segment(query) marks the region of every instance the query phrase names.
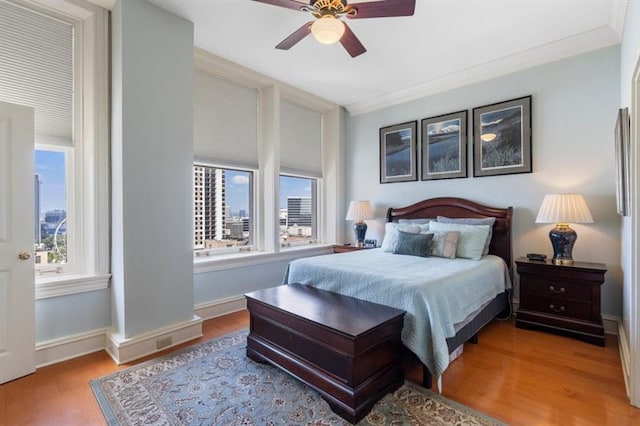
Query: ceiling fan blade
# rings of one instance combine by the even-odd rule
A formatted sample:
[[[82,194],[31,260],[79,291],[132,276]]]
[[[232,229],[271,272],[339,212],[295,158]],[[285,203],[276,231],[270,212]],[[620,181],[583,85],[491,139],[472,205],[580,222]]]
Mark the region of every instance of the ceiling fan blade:
[[[366,49],[350,28],[346,23],[344,23],[345,31],[340,41],[343,46],[352,57],[356,57],[365,52],[366,52]]]
[[[351,19],[375,18],[380,17],[410,16],[414,14],[415,6],[415,0],[388,0],[386,1],[376,1],[350,4],[348,7],[357,11],[357,14],[347,14],[346,16]]]
[[[294,0],[252,0],[259,2],[276,6],[292,9],[299,10],[305,6],[309,6],[309,2],[302,2]]]
[[[311,26],[314,22],[312,21],[306,23],[301,27],[293,33],[286,38],[275,47],[278,49],[285,50],[289,49],[304,38],[311,33]]]

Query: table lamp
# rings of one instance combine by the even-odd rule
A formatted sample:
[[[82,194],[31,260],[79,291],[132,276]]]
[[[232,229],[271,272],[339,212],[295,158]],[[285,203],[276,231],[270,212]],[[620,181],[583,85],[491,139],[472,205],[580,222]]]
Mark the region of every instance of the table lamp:
[[[374,219],[373,209],[368,201],[359,200],[361,201],[351,201],[346,217],[346,220],[357,220],[353,227],[356,239],[356,247],[364,247],[364,242],[367,229],[367,225],[363,220]]]
[[[554,253],[552,261],[556,264],[565,265],[570,265],[574,263],[572,256],[572,252],[574,244],[577,238],[577,234],[569,225],[569,223],[592,223],[594,222],[590,212],[582,195],[576,194],[550,194],[545,196],[538,212],[535,223],[556,223],[556,227],[550,231],[549,235],[553,248]]]

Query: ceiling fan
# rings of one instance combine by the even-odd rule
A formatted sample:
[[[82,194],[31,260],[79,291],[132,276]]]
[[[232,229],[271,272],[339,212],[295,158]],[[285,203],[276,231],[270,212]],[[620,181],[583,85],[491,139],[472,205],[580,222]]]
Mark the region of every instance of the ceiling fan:
[[[385,17],[410,16],[414,14],[415,0],[382,0],[349,4],[347,0],[312,0],[305,2],[294,0],[253,0],[264,3],[311,13],[316,20],[306,23],[286,38],[275,47],[286,51],[311,33],[317,41],[326,44],[332,44],[339,41],[351,56],[355,57],[367,51],[362,44],[342,18],[357,19]]]

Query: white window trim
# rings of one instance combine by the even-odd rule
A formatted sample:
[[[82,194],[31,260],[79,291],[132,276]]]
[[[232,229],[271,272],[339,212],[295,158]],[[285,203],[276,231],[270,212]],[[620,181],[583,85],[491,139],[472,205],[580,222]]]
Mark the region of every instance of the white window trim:
[[[304,172],[295,173],[285,173],[281,171],[279,177],[284,176],[289,177],[300,178],[314,181],[314,187],[311,191],[312,205],[312,209],[314,212],[315,234],[311,240],[295,242],[285,245],[280,244],[280,251],[288,251],[303,247],[314,245],[320,245],[324,243],[322,236],[321,218],[322,204],[321,196],[322,192],[322,178],[304,174]]]
[[[74,141],[73,156],[75,180],[70,186],[74,194],[73,201],[76,219],[72,225],[76,234],[71,261],[75,264],[74,272],[36,278],[36,299],[65,295],[108,288],[109,282],[109,178],[108,170],[109,150],[108,33],[108,11],[83,0],[61,0],[54,2],[47,0],[16,0],[16,3],[70,23],[74,26]]]

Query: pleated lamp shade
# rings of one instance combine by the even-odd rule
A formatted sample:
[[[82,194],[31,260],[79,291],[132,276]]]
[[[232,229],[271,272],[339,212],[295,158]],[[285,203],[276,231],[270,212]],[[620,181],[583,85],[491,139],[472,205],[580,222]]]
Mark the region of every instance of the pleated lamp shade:
[[[582,195],[578,194],[550,194],[545,196],[538,212],[535,223],[594,223],[593,219],[586,203]]]
[[[346,220],[354,220],[358,221],[372,219],[374,218],[373,210],[369,202],[365,200],[361,200],[359,201],[351,201],[346,217]]]

